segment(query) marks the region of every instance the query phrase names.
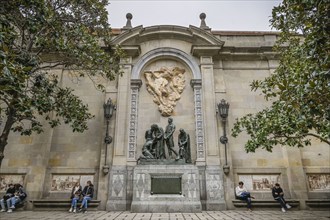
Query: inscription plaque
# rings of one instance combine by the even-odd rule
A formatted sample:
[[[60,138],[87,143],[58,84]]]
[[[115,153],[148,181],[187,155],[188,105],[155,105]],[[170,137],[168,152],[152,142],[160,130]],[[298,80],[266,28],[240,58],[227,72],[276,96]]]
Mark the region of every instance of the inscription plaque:
[[[168,176],[152,176],[151,179],[151,194],[177,194],[181,195],[182,194],[181,177],[182,176],[172,176],[166,175]]]

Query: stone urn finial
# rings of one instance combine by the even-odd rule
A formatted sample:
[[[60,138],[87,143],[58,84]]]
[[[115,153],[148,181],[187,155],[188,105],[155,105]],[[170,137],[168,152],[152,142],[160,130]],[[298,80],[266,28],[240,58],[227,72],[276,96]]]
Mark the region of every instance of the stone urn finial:
[[[207,26],[205,21],[206,15],[205,13],[201,13],[200,15],[201,23],[200,28],[205,30],[209,31],[212,29]]]
[[[126,30],[127,30],[132,28],[131,21],[131,20],[133,17],[131,13],[127,13],[126,16],[127,21],[125,26],[121,29]]]

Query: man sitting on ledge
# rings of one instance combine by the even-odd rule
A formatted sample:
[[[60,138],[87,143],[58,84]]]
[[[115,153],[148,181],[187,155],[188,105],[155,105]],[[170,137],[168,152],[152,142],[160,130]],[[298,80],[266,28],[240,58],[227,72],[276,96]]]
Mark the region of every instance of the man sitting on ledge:
[[[251,197],[250,192],[248,192],[246,188],[243,185],[245,184],[241,181],[240,181],[238,186],[236,187],[235,192],[236,195],[238,199],[243,200],[247,202],[247,205],[248,211],[252,211],[251,208],[251,198],[254,199],[256,198],[252,196]]]
[[[286,202],[284,199],[284,194],[282,188],[281,188],[279,183],[276,183],[274,187],[272,189],[272,194],[275,200],[279,202],[282,208],[282,212],[286,212],[286,210],[291,208],[292,207],[288,204]]]

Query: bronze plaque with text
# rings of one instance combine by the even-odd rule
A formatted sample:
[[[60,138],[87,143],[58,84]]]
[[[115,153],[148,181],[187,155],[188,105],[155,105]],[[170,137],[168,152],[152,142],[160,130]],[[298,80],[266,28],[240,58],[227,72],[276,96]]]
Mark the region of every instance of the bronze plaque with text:
[[[175,176],[166,175],[162,176],[152,176],[151,179],[151,194],[182,194],[181,180],[181,176]]]

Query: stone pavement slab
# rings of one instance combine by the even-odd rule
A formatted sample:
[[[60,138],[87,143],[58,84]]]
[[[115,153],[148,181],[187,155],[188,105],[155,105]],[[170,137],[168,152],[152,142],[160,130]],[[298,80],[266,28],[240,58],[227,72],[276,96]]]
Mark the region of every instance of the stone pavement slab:
[[[200,213],[132,213],[127,211],[119,212],[95,211],[90,211],[84,214],[82,213],[72,213],[60,211],[22,211],[18,210],[11,213],[0,213],[0,219],[3,220],[58,220],[62,219],[83,220],[330,220],[330,211],[310,211],[306,210],[298,211],[289,211],[283,214],[280,210],[276,211],[251,211],[253,212],[239,210],[217,211],[204,211]]]

